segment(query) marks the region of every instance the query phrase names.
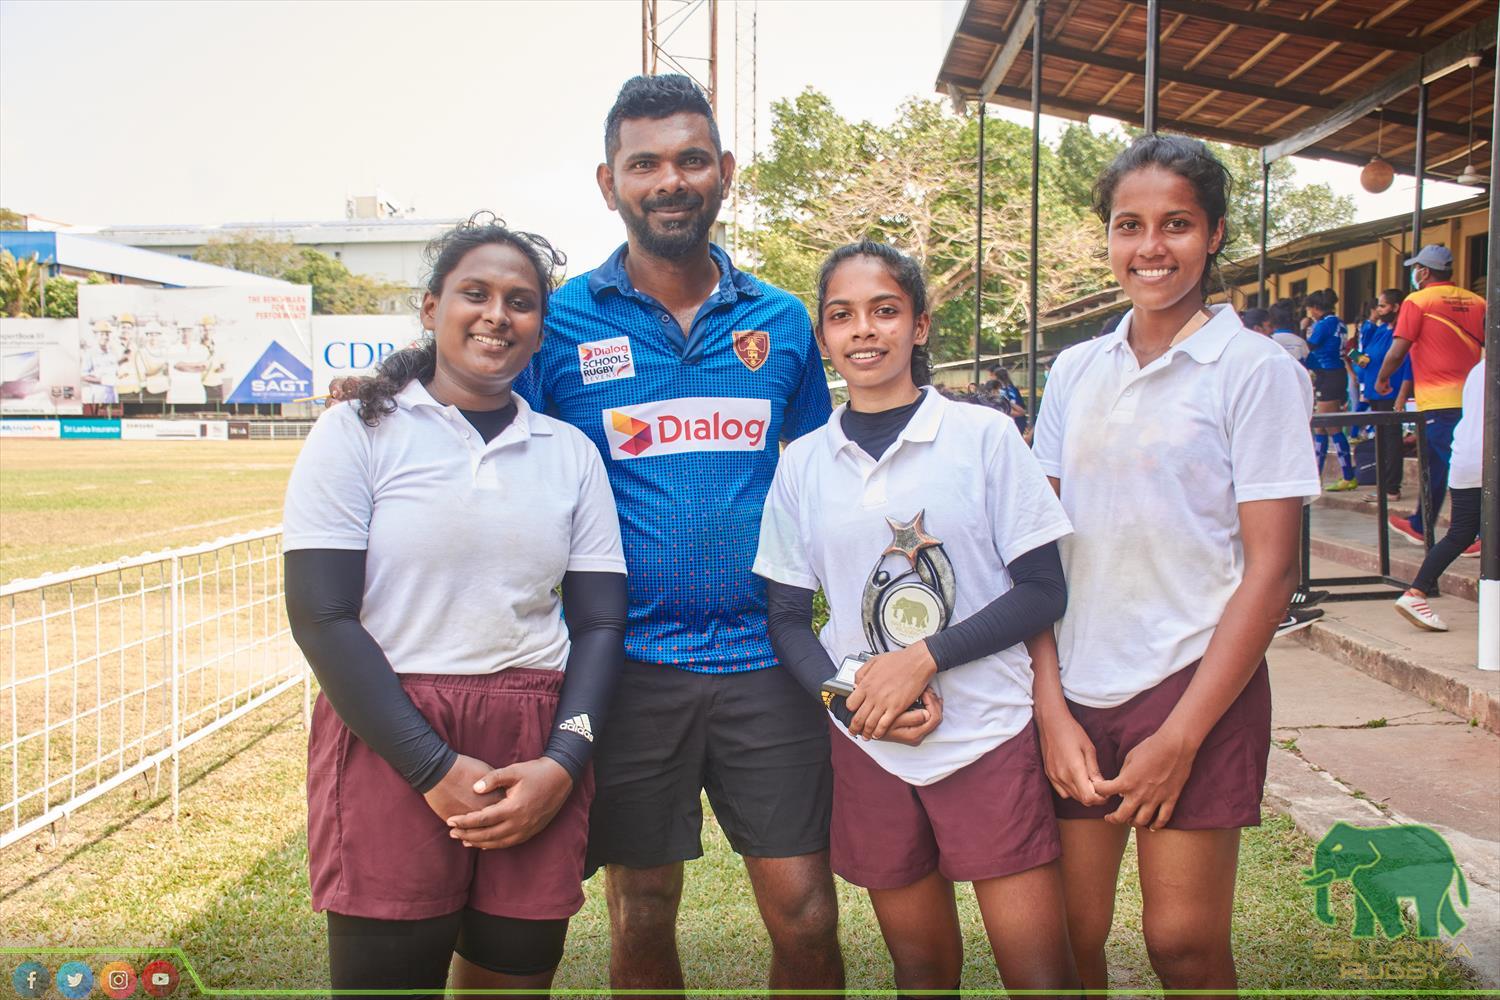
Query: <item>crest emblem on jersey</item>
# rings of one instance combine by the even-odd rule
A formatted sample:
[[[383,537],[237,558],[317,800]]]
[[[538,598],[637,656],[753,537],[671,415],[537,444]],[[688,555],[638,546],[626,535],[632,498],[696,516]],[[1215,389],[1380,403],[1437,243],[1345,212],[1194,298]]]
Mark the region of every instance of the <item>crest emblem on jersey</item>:
[[[734,351],[739,360],[752,372],[763,366],[769,354],[769,332],[758,330],[734,331]]]

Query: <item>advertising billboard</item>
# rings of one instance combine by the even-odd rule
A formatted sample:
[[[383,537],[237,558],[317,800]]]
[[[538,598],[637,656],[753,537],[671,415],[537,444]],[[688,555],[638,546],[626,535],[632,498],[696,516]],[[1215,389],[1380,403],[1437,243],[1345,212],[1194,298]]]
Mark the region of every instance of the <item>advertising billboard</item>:
[[[0,319],[0,414],[55,415],[78,415],[87,400],[80,384],[80,349],[77,320],[71,319],[6,319]]]
[[[315,316],[312,320],[313,344],[313,384],[315,393],[326,393],[332,380],[346,376],[371,374],[384,357],[411,344],[424,336],[419,320],[413,315],[397,316]]]
[[[307,286],[285,286],[158,289],[121,285],[80,285],[77,327],[85,401],[188,404],[243,403],[286,403],[312,394],[311,289]]]

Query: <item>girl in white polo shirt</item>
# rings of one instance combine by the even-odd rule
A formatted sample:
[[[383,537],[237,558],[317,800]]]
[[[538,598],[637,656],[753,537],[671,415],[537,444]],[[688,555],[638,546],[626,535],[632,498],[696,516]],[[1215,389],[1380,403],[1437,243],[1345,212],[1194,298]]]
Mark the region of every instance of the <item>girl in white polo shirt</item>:
[[[909,993],[958,988],[963,954],[952,883],[972,881],[1002,979],[1009,989],[1073,990],[1078,984],[1066,940],[1056,826],[1031,714],[1031,660],[1024,641],[1040,633],[1050,649],[1051,628],[1067,601],[1055,542],[1070,530],[1061,507],[1010,418],[986,407],[949,401],[927,384],[926,347],[930,323],[920,266],[887,245],[867,241],[835,250],[820,273],[817,333],[825,354],[848,383],[849,399],[822,429],[787,446],[766,502],[754,571],[767,580],[771,638],[782,665],[829,707],[835,786],[830,848],[832,870],[868,891],[893,960],[896,989]],[[831,615],[820,639],[811,629],[813,595],[821,587]],[[852,675],[852,690],[832,691]]]
[[[345,990],[400,989],[442,994],[451,967],[454,988],[546,991],[562,952],[568,919],[582,904],[581,882],[592,776],[587,764],[622,662],[626,604],[625,569],[613,500],[597,450],[577,429],[532,411],[509,387],[539,346],[556,253],[541,239],[476,218],[434,241],[420,319],[430,334],[412,371],[413,351],[320,417],[299,456],[288,487],[284,539],[290,628],[322,685],[310,733],[308,776],[310,873],[314,908],[328,911],[331,986]]]
[[[1070,938],[1085,988],[1107,987],[1104,947],[1110,928],[1120,861],[1132,826],[1136,829],[1147,950],[1164,988],[1231,990],[1236,984],[1230,928],[1240,827],[1257,825],[1270,739],[1270,694],[1264,654],[1298,578],[1297,545],[1302,502],[1320,494],[1309,425],[1312,398],[1305,372],[1278,344],[1243,328],[1232,307],[1204,305],[1213,264],[1224,243],[1229,174],[1201,142],[1150,134],[1136,139],[1101,175],[1095,189],[1095,210],[1106,225],[1110,267],[1133,307],[1113,333],[1062,351],[1052,369],[1035,436],[1035,455],[1054,484],[1076,532],[1061,544],[1071,603],[1057,631],[1061,678],[1048,661],[1037,664],[1036,713],[1049,775],[1056,790]]]

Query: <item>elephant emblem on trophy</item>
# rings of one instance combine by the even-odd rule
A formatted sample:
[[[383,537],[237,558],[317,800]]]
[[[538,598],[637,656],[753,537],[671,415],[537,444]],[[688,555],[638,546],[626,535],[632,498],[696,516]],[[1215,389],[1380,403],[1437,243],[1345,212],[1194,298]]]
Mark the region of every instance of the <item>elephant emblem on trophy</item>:
[[[1454,936],[1467,924],[1457,913],[1449,893],[1456,877],[1458,899],[1466,908],[1469,902],[1466,882],[1445,839],[1427,826],[1356,827],[1342,822],[1335,824],[1317,845],[1313,869],[1306,869],[1304,886],[1317,889],[1314,911],[1320,922],[1332,926],[1336,921],[1330,907],[1330,887],[1333,882],[1348,879],[1353,890],[1355,918],[1351,934],[1355,938],[1373,938],[1377,922],[1388,940],[1405,935],[1400,900],[1412,899],[1417,915],[1416,937],[1431,940],[1439,937],[1439,926]]]
[[[925,606],[915,601],[905,598],[898,598],[894,605],[894,610],[897,616],[907,625],[917,629],[927,629],[929,616],[928,610]]]

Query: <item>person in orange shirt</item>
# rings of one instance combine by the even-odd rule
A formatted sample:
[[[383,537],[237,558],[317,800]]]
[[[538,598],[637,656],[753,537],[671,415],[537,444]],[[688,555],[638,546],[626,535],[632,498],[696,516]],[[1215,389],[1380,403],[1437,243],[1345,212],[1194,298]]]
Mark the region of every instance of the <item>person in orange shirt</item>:
[[[1413,268],[1412,278],[1418,290],[1408,295],[1400,307],[1391,347],[1377,377],[1376,390],[1382,394],[1390,391],[1390,378],[1410,352],[1417,405],[1425,423],[1430,515],[1435,521],[1446,492],[1454,429],[1462,413],[1462,389],[1467,374],[1479,360],[1484,337],[1485,299],[1452,283],[1453,261],[1451,250],[1439,244],[1429,244],[1404,263]],[[1420,505],[1409,518],[1392,513],[1388,522],[1399,534],[1415,544],[1424,543],[1425,529]]]

